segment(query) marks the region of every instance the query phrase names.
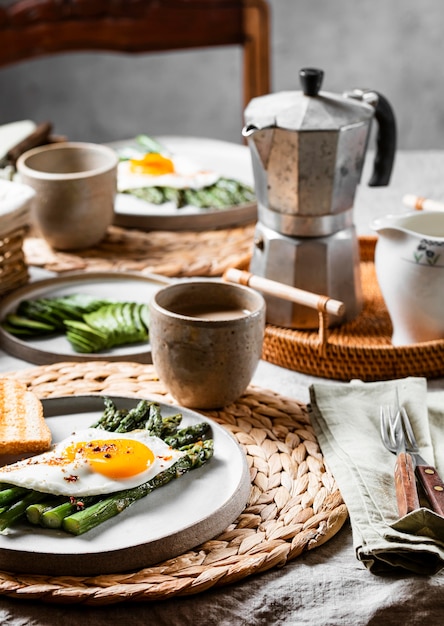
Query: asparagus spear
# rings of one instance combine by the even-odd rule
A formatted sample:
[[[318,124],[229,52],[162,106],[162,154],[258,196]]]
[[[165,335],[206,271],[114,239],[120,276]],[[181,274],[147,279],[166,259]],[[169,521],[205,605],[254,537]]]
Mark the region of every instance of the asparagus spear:
[[[59,497],[55,498],[50,498],[49,500],[45,500],[41,502],[37,502],[32,504],[27,507],[25,512],[26,516],[28,522],[34,525],[38,525],[41,524],[41,519],[43,514],[47,511],[53,508],[61,503],[62,498]]]
[[[177,414],[166,417],[163,418],[162,428],[160,437],[163,439],[167,436],[169,436],[175,433],[182,420],[182,413],[177,413]]]
[[[62,526],[65,531],[78,536],[88,531],[121,512],[135,502],[149,494],[155,489],[161,487],[174,479],[191,470],[203,465],[213,455],[213,440],[208,440],[204,442],[199,442],[187,447],[186,455],[180,458],[175,464],[146,483],[134,488],[115,493],[91,506],[69,516],[64,519]]]
[[[0,506],[8,505],[14,501],[18,499],[25,493],[29,491],[25,488],[19,487],[7,485],[8,486],[4,486],[0,492]]]
[[[160,406],[156,403],[152,403],[149,409],[149,413],[148,418],[145,425],[145,428],[151,435],[159,437],[161,433],[162,429],[163,422],[160,410]]]
[[[29,505],[42,500],[47,497],[47,494],[35,491],[29,491],[23,498],[13,504],[6,510],[0,514],[0,532],[3,532],[4,530],[20,520],[26,515],[26,510]]]
[[[174,433],[182,418],[182,414],[177,414],[163,418],[160,416],[160,407],[157,403],[146,400],[141,400],[133,409],[127,410],[118,409],[110,398],[104,397],[105,408],[104,413],[100,418],[92,427],[102,429],[113,432],[128,432],[132,430],[145,428],[151,434],[163,437]]]
[[[151,137],[145,134],[139,134],[136,138],[137,143],[142,147],[143,147],[146,152],[151,152],[164,154],[168,152],[165,147],[161,145],[158,141]]]
[[[108,397],[104,397],[105,409],[102,415],[96,423],[92,425],[92,428],[98,428],[113,432],[122,427],[121,432],[132,430],[136,428],[143,428],[148,417],[151,404],[154,403],[142,399],[135,407],[129,410],[125,409],[117,409],[116,404]]]
[[[178,430],[176,434],[165,437],[164,442],[174,448],[178,448],[182,449],[183,447],[193,443],[200,439],[204,438],[208,434],[211,429],[209,422],[201,422]]]
[[[43,526],[49,528],[61,528],[64,519],[70,515],[97,501],[98,497],[91,497],[79,498],[72,498],[55,506],[49,508],[41,513],[39,523]]]

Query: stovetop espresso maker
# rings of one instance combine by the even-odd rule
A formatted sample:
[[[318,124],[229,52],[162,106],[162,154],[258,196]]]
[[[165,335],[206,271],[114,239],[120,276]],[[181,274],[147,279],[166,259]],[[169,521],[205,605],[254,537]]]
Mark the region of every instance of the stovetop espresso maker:
[[[376,119],[378,126],[376,152],[370,186],[381,186],[389,184],[396,147],[396,122],[391,106],[381,94],[368,90],[355,90],[341,95],[320,91],[323,78],[323,70],[308,68],[299,72],[302,91],[277,93],[254,98],[245,109],[245,125],[242,132],[250,147],[258,209],[258,213],[250,271],[254,274],[342,301],[345,305],[345,315],[339,319],[332,316],[327,322],[332,325],[353,319],[362,309],[359,248],[353,217],[353,207],[356,189],[361,177],[372,119]],[[319,321],[317,311],[304,306],[265,295],[267,303],[267,322],[285,327],[302,329],[317,328]]]

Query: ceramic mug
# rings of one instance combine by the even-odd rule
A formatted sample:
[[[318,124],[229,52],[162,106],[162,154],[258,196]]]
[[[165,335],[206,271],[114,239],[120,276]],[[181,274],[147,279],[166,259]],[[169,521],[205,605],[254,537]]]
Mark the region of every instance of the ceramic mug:
[[[17,161],[17,168],[21,181],[32,187],[36,193],[33,208],[33,212],[36,224],[42,235],[53,248],[61,250],[73,250],[94,246],[102,240],[114,219],[114,204],[117,186],[117,170],[118,158],[114,150],[106,146],[91,143],[67,142],[47,145],[32,149],[21,155]]]
[[[216,281],[186,281],[164,287],[155,294],[150,305],[150,339],[153,362],[161,380],[179,404],[192,408],[211,409],[226,406],[240,397],[250,383],[261,356],[265,324],[265,301],[261,294],[248,287]]]

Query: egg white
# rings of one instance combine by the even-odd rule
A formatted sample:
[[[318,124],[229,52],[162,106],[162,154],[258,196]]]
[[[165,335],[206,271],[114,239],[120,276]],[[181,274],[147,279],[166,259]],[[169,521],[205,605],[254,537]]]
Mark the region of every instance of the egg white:
[[[138,173],[134,173],[130,171],[130,161],[121,161],[118,166],[117,185],[120,192],[132,189],[156,186],[163,187],[171,187],[177,189],[200,189],[216,183],[220,176],[217,172],[203,169],[192,161],[182,156],[171,156],[174,166],[174,172],[157,176],[148,174]]]
[[[146,431],[140,430],[127,433],[120,433],[110,432],[99,429],[90,428],[85,430],[78,431],[52,447],[50,451],[0,468],[0,482],[55,495],[77,496],[100,495],[135,487],[152,479],[158,474],[173,465],[184,453],[171,448],[160,438],[149,435]],[[60,459],[65,448],[77,442],[85,442],[108,439],[127,439],[140,441],[153,451],[156,459],[147,470],[126,478],[118,479],[110,478],[94,471],[85,459],[61,463]]]

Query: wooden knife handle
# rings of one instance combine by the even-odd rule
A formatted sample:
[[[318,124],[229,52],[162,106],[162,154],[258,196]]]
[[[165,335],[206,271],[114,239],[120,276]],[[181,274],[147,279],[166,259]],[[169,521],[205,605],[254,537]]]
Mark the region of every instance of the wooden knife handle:
[[[435,512],[444,517],[444,484],[437,471],[433,466],[417,465],[416,468],[416,473],[426,493],[432,507]]]
[[[418,509],[420,506],[416,485],[415,470],[411,455],[401,451],[397,456],[397,460],[395,466],[395,484],[399,515],[401,517],[414,510]]]

